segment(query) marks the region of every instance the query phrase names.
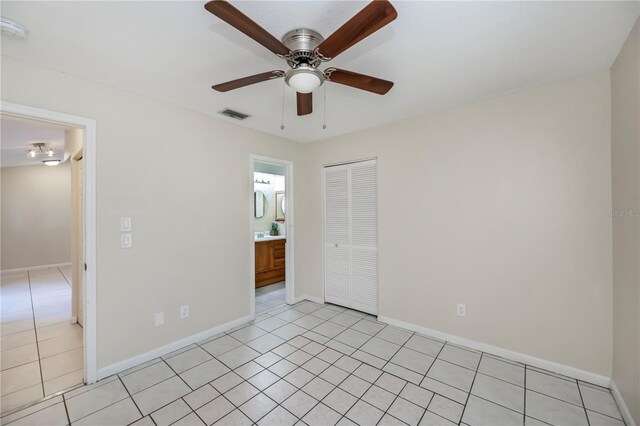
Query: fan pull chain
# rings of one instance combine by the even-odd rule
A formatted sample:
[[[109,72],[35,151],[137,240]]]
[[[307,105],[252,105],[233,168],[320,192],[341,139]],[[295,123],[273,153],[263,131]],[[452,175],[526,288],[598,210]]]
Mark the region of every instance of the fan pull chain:
[[[284,112],[285,105],[284,107],[285,99],[285,83],[283,79],[282,103],[282,106],[281,123],[280,129],[283,130],[285,129],[284,122]]]
[[[323,102],[323,122],[322,129],[326,129],[327,128],[326,121],[326,83],[324,86],[323,93],[324,97]]]

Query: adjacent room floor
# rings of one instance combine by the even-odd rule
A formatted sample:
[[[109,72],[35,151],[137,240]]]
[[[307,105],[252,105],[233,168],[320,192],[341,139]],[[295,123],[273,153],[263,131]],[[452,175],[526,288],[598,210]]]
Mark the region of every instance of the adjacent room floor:
[[[608,389],[436,340],[405,330],[385,325],[369,315],[335,306],[303,302],[271,310],[249,323],[105,379],[91,386],[84,386],[1,419],[3,424],[63,424],[210,425],[335,425],[496,425],[550,424],[555,425],[624,425],[620,413]]]
[[[1,328],[0,376],[1,388],[0,406],[3,413],[28,403],[69,388],[83,382],[83,332],[79,325],[70,323],[71,315],[71,274],[70,267],[35,270],[24,272],[2,274],[0,293],[2,299]]]
[[[261,287],[255,289],[255,301],[256,305],[255,314],[259,315],[275,308],[280,307],[286,304],[286,292],[285,281]]]

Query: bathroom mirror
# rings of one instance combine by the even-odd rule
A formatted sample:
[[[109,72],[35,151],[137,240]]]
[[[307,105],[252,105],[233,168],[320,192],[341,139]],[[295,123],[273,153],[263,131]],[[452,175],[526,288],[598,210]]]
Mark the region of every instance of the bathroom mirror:
[[[285,207],[284,209],[285,201],[285,195],[284,191],[275,191],[275,221],[281,222],[285,221]]]
[[[265,213],[266,201],[266,197],[264,193],[260,190],[256,190],[254,193],[254,208],[255,218],[262,218]]]

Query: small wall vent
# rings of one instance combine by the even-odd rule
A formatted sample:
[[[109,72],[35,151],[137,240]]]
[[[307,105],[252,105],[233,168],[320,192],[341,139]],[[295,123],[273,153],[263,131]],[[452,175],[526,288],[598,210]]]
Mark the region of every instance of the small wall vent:
[[[251,116],[228,108],[225,108],[217,113],[232,118],[239,120],[243,120]]]

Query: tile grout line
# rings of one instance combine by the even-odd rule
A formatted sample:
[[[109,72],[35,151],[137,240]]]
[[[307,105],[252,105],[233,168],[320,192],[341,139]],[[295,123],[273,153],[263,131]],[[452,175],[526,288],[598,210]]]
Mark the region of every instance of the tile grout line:
[[[35,309],[33,305],[33,295],[30,275],[30,271],[27,271],[27,278],[28,282],[31,305],[32,314],[34,330],[36,348],[38,357],[38,363],[40,374],[41,383],[42,391],[42,397],[45,397],[44,378],[43,379],[42,365],[38,337],[38,333],[36,325],[35,314]]]
[[[121,377],[118,374],[117,379],[121,384],[127,393],[128,396],[132,401],[134,405],[140,414],[141,418],[145,417],[135,400],[134,400],[132,395],[124,383]],[[138,418],[136,421],[139,420]],[[106,408],[108,407],[103,407]]]
[[[459,424],[461,424],[463,419],[464,414],[466,410],[471,394],[472,396],[472,391],[474,383],[478,373],[479,366],[482,360],[483,354],[485,353],[481,352],[479,361],[478,362],[476,371],[475,371],[473,379],[471,385],[467,394],[467,397],[464,404],[463,403],[463,408],[460,419],[458,423]],[[524,424],[524,412],[523,414],[523,426]]]
[[[68,409],[66,402],[66,399],[64,394],[62,394],[62,402],[65,410],[66,418],[67,416],[68,425],[71,425],[71,422],[69,414]]]
[[[191,407],[185,399],[184,401],[184,396],[183,396],[178,399],[180,399],[190,408],[192,413],[196,415],[201,422],[206,425],[206,423],[198,413],[192,408]],[[172,423],[172,424],[177,422],[178,421],[191,414],[191,413],[190,413],[186,415]],[[200,387],[199,389],[202,387],[209,385],[210,386],[213,388],[209,381],[207,384]],[[190,393],[186,395],[188,395],[195,391],[195,390]],[[152,419],[150,415],[149,416],[152,420],[153,422],[153,417]],[[207,404],[203,404],[203,406],[205,405]],[[217,396],[216,398],[213,399],[217,399]],[[155,424],[155,421],[154,422]]]
[[[60,269],[60,267],[56,267],[64,279],[71,288],[72,288],[72,285],[64,274]]]
[[[578,381],[576,380],[575,382],[578,389],[578,390],[583,407],[582,407],[584,411],[586,419],[587,419],[587,425],[590,426],[590,421],[588,415],[587,410],[582,394]]]

